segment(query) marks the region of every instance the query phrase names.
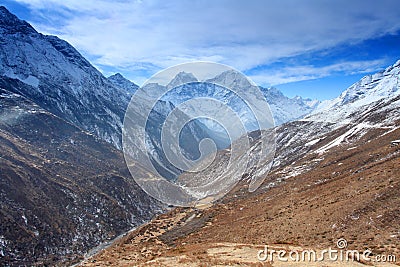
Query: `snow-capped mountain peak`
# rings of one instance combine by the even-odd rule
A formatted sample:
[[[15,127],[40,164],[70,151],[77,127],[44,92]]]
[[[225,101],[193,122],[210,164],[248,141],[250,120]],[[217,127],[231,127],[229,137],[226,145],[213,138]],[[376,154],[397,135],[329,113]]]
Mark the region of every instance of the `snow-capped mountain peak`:
[[[250,81],[244,78],[246,76],[240,75],[237,71],[231,70],[227,70],[218,75],[214,78],[207,80],[207,82],[214,83],[223,86],[227,88],[233,88],[238,87],[243,89],[248,88],[255,85],[250,83]]]
[[[260,89],[263,93],[271,109],[276,125],[282,124],[286,122],[301,118],[311,112],[319,102],[318,100],[304,99],[298,96],[299,97],[290,98],[284,95],[281,91],[274,87],[266,88],[260,87]]]
[[[127,79],[122,75],[120,73],[116,73],[116,74],[109,76],[107,79],[116,86],[125,90],[131,95],[131,94],[135,93],[139,86]]]
[[[309,98],[303,99],[300,97],[302,102],[308,106],[309,107],[313,109],[317,107],[320,103],[321,101],[317,99],[311,99]]]
[[[37,33],[35,29],[28,23],[19,19],[13,14],[8,11],[4,6],[0,6],[0,34],[9,34],[22,33],[24,34]]]
[[[305,118],[307,120],[319,120],[336,122],[347,117],[347,115],[363,106],[367,105],[380,100],[392,98],[400,94],[400,86],[399,82],[400,68],[400,60],[393,65],[384,70],[374,74],[364,76],[361,80],[355,83],[347,89],[339,96],[335,99],[323,101],[317,107],[310,115]]]
[[[392,96],[398,91],[398,76],[400,71],[399,61],[393,65],[383,71],[370,75],[365,76],[361,80],[354,84],[345,91],[339,97],[341,101],[340,104],[342,105],[350,103],[361,100],[366,98],[364,102],[370,101],[376,99]]]
[[[188,73],[183,71],[181,71],[168,83],[167,88],[169,89],[174,88],[187,83],[193,82],[197,82],[198,80],[192,73]]]

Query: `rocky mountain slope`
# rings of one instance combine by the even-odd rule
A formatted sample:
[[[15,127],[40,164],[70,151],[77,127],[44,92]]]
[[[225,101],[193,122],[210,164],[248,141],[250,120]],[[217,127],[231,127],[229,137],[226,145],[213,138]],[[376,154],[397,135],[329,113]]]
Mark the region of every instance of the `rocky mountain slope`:
[[[0,165],[1,171],[0,190],[1,202],[0,215],[1,219],[0,234],[1,241],[0,248],[0,265],[29,264],[35,263],[52,264],[60,260],[72,260],[101,242],[114,237],[146,221],[162,209],[160,204],[144,193],[132,179],[126,166],[121,152],[110,145],[83,131],[71,124],[44,110],[23,96],[1,89],[0,94]],[[137,166],[137,173],[141,175],[149,175],[146,171]]]
[[[400,149],[391,141],[400,139],[400,89],[397,83],[399,67],[397,63],[376,75],[367,76],[344,92],[338,99],[333,100],[334,105],[328,105],[304,119],[284,124],[276,128],[277,142],[276,155],[272,169],[259,189],[253,193],[248,192],[248,179],[244,179],[224,198],[213,205],[202,209],[176,209],[157,218],[81,265],[88,266],[100,265],[104,263],[114,266],[127,266],[133,264],[140,266],[196,266],[202,264],[216,266],[234,265],[259,266],[288,266],[279,261],[262,263],[257,260],[257,253],[264,245],[289,251],[310,248],[321,250],[330,247],[335,248],[337,239],[344,238],[348,241],[348,248],[363,251],[368,248],[372,250],[373,258],[378,255],[400,255],[400,234],[398,226],[400,222],[400,194]],[[371,265],[370,261],[353,262],[343,262],[340,266],[358,266]],[[214,175],[214,170],[224,163],[216,160],[209,175]],[[337,262],[323,261],[323,266],[338,266]],[[304,263],[290,262],[294,266],[304,266]],[[255,139],[252,151],[260,144]],[[378,266],[397,266],[388,263]]]
[[[399,262],[374,263],[365,261],[335,262],[327,260],[320,262],[280,262],[275,255],[275,261],[260,262],[257,258],[258,251],[263,250],[265,244],[270,249],[301,252],[306,249],[319,251],[330,248],[337,249],[336,242],[341,238],[346,238],[349,250],[358,249],[361,253],[368,248],[374,255],[398,256],[400,252],[399,226],[400,221],[399,212],[399,148],[390,146],[390,140],[399,136],[400,132],[397,130],[368,143],[369,139],[363,140],[364,144],[350,150],[348,146],[327,152],[323,160],[311,170],[288,178],[284,169],[277,169],[271,173],[271,181],[284,178],[284,182],[280,182],[273,186],[268,186],[251,195],[244,194],[240,187],[223,201],[205,209],[178,209],[156,218],[92,258],[84,262],[80,266],[132,266],[274,266],[372,266],[398,266]],[[298,162],[299,166],[306,165],[317,158],[308,157]],[[378,136],[383,132],[375,132]]]
[[[310,153],[298,159],[292,164],[273,169],[263,186],[253,194],[247,193],[247,183],[242,183],[222,201],[204,209],[176,209],[169,213],[158,217],[96,256],[84,262],[81,266],[93,266],[105,264],[109,266],[129,266],[133,264],[139,266],[198,266],[202,264],[214,266],[289,266],[304,266],[304,262],[286,262],[272,261],[260,262],[257,258],[257,253],[267,245],[271,249],[296,250],[313,249],[317,251],[331,247],[335,249],[337,240],[343,237],[348,241],[348,249],[366,250],[371,249],[374,255],[400,255],[400,235],[398,227],[400,221],[399,210],[400,198],[398,194],[400,183],[400,151],[398,146],[390,146],[391,141],[400,136],[400,122],[398,118],[392,131],[385,129],[371,129],[369,133],[359,140],[330,149],[323,154]],[[307,266],[371,266],[371,262],[332,262],[327,260],[316,264],[307,262]],[[398,266],[388,262],[373,266]],[[323,144],[311,146],[311,151],[317,150]]]
[[[115,86],[109,81],[68,43],[54,36],[48,36],[40,34],[27,23],[18,19],[4,7],[0,7],[0,83],[10,83],[14,80],[22,81],[24,85],[17,88],[9,87],[9,90],[27,97],[46,110],[96,135],[117,147],[121,148],[121,130],[123,117],[129,100],[129,96],[124,89]]]
[[[130,175],[120,151],[109,146],[105,141],[121,149],[121,128],[126,107],[135,87],[119,75],[107,79],[99,72],[68,43],[53,36],[45,36],[35,31],[30,25],[11,14],[4,7],[0,7],[0,85],[2,96],[0,100],[0,129],[3,136],[1,144],[2,148],[1,196],[1,245],[0,252],[2,264],[31,264],[36,262],[45,264],[68,260],[72,260],[97,244],[124,232],[135,226],[144,222],[162,210],[162,206],[147,195],[138,187]],[[149,119],[149,138],[156,151],[152,158],[160,165],[161,172],[170,166],[163,163],[163,156],[160,152],[160,125],[173,107],[170,102],[160,101]],[[200,140],[208,136],[199,125],[191,125],[182,133],[187,145],[182,145],[188,156],[195,156],[199,149],[192,140]],[[132,174],[146,177],[152,175],[137,165]],[[171,178],[179,174],[179,169]]]
[[[0,7],[0,151],[1,170],[0,181],[0,265],[13,265],[52,264],[56,262],[74,260],[93,247],[122,233],[146,221],[163,209],[162,205],[143,192],[131,177],[120,150],[122,121],[129,98],[130,93],[112,84],[70,45],[54,36],[45,36],[35,31],[30,25],[11,14],[4,7]],[[138,165],[135,169],[137,175],[151,175]]]

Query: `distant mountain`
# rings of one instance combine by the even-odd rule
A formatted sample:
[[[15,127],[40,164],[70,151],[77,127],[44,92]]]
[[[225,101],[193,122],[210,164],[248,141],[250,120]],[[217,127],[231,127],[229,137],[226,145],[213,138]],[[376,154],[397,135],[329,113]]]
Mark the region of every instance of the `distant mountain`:
[[[199,81],[192,73],[180,72],[165,86],[154,83],[145,84],[143,94],[150,99],[162,91],[167,91],[161,98],[150,115],[149,132],[156,133],[150,138],[151,142],[147,143],[149,152],[158,171],[170,179],[174,179],[182,173],[169,163],[162,150],[161,137],[161,125],[171,111],[177,106],[185,114],[197,114],[203,110],[211,118],[215,118],[219,121],[204,119],[197,119],[192,121],[187,129],[191,129],[184,136],[192,138],[179,138],[187,141],[181,143],[189,158],[195,158],[198,154],[198,143],[205,138],[210,138],[214,140],[219,150],[227,148],[234,139],[232,135],[229,136],[219,123],[231,126],[235,129],[241,129],[238,123],[243,124],[248,132],[256,131],[259,126],[252,110],[238,95],[227,88],[240,88],[244,91],[259,90],[235,71],[226,71],[209,80]],[[298,97],[291,99],[287,98],[278,90],[274,88],[266,89],[261,87],[261,93],[263,93],[270,105],[275,119],[279,124],[302,117],[306,114],[310,113],[318,102]],[[180,106],[190,100],[195,100],[199,98],[212,98],[231,108],[240,118],[240,122],[233,116],[215,108],[214,103],[201,100],[201,105],[197,106]],[[143,103],[137,103],[132,107],[132,111],[129,117],[134,121],[141,121],[140,116],[147,108],[144,100]],[[138,149],[130,153],[138,155],[144,148],[137,144]],[[130,132],[137,132],[134,136],[139,135],[140,129],[130,129]],[[132,128],[139,127],[132,122]],[[171,136],[177,136],[173,132]]]
[[[179,73],[168,83],[167,88],[170,89],[171,89],[183,84],[188,83],[194,82],[198,82],[198,79],[191,73],[187,73],[183,71]]]
[[[117,73],[113,75],[108,77],[107,79],[113,84],[118,87],[127,91],[129,95],[130,95],[134,94],[139,87],[139,86],[122,76],[120,73]]]
[[[287,122],[296,120],[301,118],[310,113],[317,107],[320,102],[317,100],[313,100],[308,98],[304,99],[301,97],[297,96],[293,98],[289,98],[284,95],[277,89],[273,87],[269,88],[264,88],[260,88],[269,104],[275,120],[275,125],[280,125]]]
[[[313,111],[313,110],[319,102],[318,100],[304,99],[300,97],[289,98],[283,95],[283,93],[276,88],[272,87],[268,88],[259,87],[265,98],[270,107],[273,116],[275,121],[275,125],[280,125],[286,122],[292,121],[300,118]],[[211,82],[216,82],[220,84],[224,84],[232,86],[236,86],[245,89],[252,85],[233,72],[227,71],[214,78],[209,80]]]
[[[232,108],[238,114],[242,120],[246,124],[248,131],[255,130],[256,126],[255,118],[251,115],[252,113],[246,104],[242,101],[232,92],[225,88],[241,88],[244,92],[254,85],[251,84],[240,75],[233,71],[226,71],[213,78],[205,81],[198,81],[194,74],[182,72],[177,74],[167,86],[170,91],[162,98],[171,102],[176,106],[183,102],[190,99],[200,97],[211,97],[220,101]],[[318,100],[304,99],[300,97],[289,98],[285,96],[276,88],[265,88],[259,87],[270,107],[276,125],[280,125],[286,122],[298,119],[312,112],[316,106],[320,103]],[[212,129],[214,127],[211,122],[205,124]],[[226,118],[227,122],[232,118]],[[215,86],[215,84],[220,85],[222,86]]]

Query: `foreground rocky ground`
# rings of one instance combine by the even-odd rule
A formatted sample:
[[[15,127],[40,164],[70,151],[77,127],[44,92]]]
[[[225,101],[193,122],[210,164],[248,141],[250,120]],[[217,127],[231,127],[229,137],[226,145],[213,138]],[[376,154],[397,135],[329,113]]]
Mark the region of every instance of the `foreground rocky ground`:
[[[400,129],[389,131],[375,129],[370,131],[355,143],[343,144],[323,153],[309,153],[301,159],[282,169],[276,169],[270,174],[261,188],[252,194],[247,193],[247,184],[241,184],[225,198],[210,207],[196,208],[176,208],[165,214],[159,216],[116,242],[107,249],[81,263],[81,266],[304,266],[304,262],[259,261],[256,254],[267,245],[271,248],[302,251],[306,249],[321,250],[331,248],[336,249],[336,241],[341,238],[347,239],[347,249],[363,251],[370,248],[374,257],[381,255],[395,255],[397,261],[389,263],[366,262],[362,260],[351,262],[333,262],[328,260],[315,263],[306,262],[306,266],[400,266],[400,146],[391,145],[391,141],[400,138]],[[296,169],[298,175],[293,175],[272,187],[268,185],[270,181],[275,181],[282,177],[286,177]],[[305,168],[312,163],[314,167],[310,169]]]

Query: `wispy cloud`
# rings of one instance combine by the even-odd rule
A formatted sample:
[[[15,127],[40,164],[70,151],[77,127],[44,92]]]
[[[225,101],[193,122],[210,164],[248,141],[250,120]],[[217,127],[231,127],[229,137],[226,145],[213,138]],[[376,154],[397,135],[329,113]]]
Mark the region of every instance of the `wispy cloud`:
[[[352,75],[355,74],[364,74],[381,70],[381,66],[386,65],[386,59],[378,59],[378,60],[350,61],[328,65],[321,67],[320,66],[306,65],[287,67],[275,70],[263,70],[248,76],[256,83],[265,86],[272,86],[294,82],[317,79],[327,77],[336,74]]]
[[[382,0],[347,1],[342,0],[334,1],[297,1],[293,0],[275,1],[146,1],[62,0],[16,0],[27,5],[38,13],[38,18],[34,23],[39,30],[51,34],[56,34],[67,40],[90,57],[93,63],[98,66],[112,66],[132,71],[153,73],[159,69],[183,62],[198,60],[214,61],[230,65],[240,70],[245,71],[282,59],[331,48],[344,44],[355,44],[365,40],[398,32],[400,28],[398,1]],[[339,63],[316,69],[311,66],[301,66],[284,68],[284,75],[275,74],[269,77],[272,84],[303,79],[310,79],[327,75],[336,69],[344,68],[350,72],[368,68],[368,63],[374,68],[376,62],[364,61],[361,68],[356,62]],[[57,15],[65,18],[61,24],[57,23]]]

